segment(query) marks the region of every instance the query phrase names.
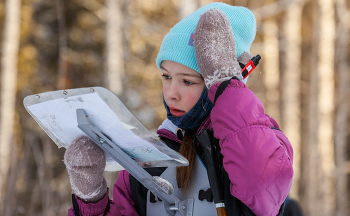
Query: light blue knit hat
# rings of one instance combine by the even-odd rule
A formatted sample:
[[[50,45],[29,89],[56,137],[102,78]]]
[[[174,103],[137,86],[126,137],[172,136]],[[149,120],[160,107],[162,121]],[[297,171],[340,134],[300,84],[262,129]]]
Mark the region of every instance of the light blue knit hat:
[[[216,2],[203,6],[176,24],[164,38],[160,49],[156,59],[156,63],[159,69],[163,60],[170,60],[184,65],[195,70],[200,73],[197,62],[193,45],[193,35],[200,16],[208,10],[212,8],[217,8],[224,12],[230,21],[233,32],[236,45],[237,58],[245,51],[249,52],[252,43],[256,34],[256,21],[255,17],[251,11],[244,7],[233,6],[223,3]]]

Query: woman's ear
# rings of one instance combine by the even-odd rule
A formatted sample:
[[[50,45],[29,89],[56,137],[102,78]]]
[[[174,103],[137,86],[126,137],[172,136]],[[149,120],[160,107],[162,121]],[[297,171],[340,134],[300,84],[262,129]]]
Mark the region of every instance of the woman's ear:
[[[238,59],[238,62],[243,64],[246,65],[254,56],[248,52],[244,51],[240,56]]]

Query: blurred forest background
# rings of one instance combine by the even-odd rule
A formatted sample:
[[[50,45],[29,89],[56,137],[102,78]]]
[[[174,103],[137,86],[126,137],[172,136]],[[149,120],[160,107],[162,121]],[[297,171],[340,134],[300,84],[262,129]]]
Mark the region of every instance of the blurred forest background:
[[[57,147],[26,111],[22,102],[25,96],[42,92],[82,87],[103,86],[115,92],[136,117],[151,131],[155,131],[166,115],[162,102],[161,85],[161,74],[155,64],[155,59],[164,36],[174,24],[201,6],[210,3],[210,0],[95,0],[8,0],[0,2],[1,67],[0,140],[0,215],[7,216],[36,215],[40,216],[65,215],[71,204],[71,191],[68,175],[62,160],[65,150]],[[350,215],[350,175],[349,87],[350,63],[350,0],[222,0],[228,4],[247,7],[253,11],[257,19],[257,35],[251,50],[251,54],[259,54],[263,57],[260,65],[251,75],[247,84],[263,103],[266,112],[277,120],[294,147],[294,180],[290,196],[300,202],[305,214],[311,216]],[[119,173],[105,173],[111,189]]]

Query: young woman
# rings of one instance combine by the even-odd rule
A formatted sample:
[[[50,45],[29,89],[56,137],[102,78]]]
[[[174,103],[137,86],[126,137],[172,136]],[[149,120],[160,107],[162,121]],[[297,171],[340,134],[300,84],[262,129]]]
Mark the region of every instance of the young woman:
[[[252,12],[243,7],[236,7],[221,3],[212,3],[201,8],[175,25],[165,37],[157,57],[156,62],[162,73],[164,104],[168,114],[166,119],[157,132],[161,139],[170,147],[178,151],[189,160],[190,166],[175,169],[153,168],[146,170],[152,175],[159,175],[174,183],[175,191],[179,196],[195,198],[193,215],[216,215],[215,205],[198,199],[198,189],[206,190],[209,186],[208,179],[202,175],[205,168],[198,159],[192,147],[192,137],[203,129],[212,129],[215,137],[219,140],[219,144],[223,158],[222,181],[224,186],[227,215],[260,215],[269,216],[282,215],[284,202],[290,189],[293,175],[292,162],[292,147],[274,119],[264,113],[263,105],[258,99],[246,86],[242,79],[240,63],[246,64],[252,57],[248,52],[255,37],[256,22]],[[103,151],[88,138],[80,136],[67,149],[64,160],[68,170],[72,187],[74,208],[69,209],[68,215],[94,215],[166,215],[160,201],[151,197],[149,191],[126,171],[121,171],[113,189],[113,201],[109,199],[105,180],[102,174],[105,166],[105,156]],[[222,87],[224,81],[228,86]],[[224,90],[217,93],[218,88]]]

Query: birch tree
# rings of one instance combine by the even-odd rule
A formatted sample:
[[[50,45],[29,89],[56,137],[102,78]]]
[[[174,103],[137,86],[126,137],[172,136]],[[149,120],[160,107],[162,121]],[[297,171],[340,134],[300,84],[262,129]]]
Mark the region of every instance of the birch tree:
[[[335,120],[335,147],[336,169],[337,178],[336,183],[336,191],[337,195],[336,200],[336,215],[338,216],[349,215],[348,184],[346,169],[346,159],[347,139],[346,139],[349,128],[347,122],[349,115],[349,81],[349,64],[348,60],[349,58],[348,49],[349,43],[350,13],[347,8],[345,0],[336,0],[338,22],[337,29],[337,38],[336,42],[337,56],[338,61],[336,63],[338,71],[338,79],[337,102],[337,110]]]
[[[322,187],[324,191],[323,197],[324,205],[324,215],[333,215],[334,201],[334,187],[333,183],[334,177],[334,151],[333,130],[334,96],[334,58],[335,26],[334,7],[333,0],[319,0],[320,20],[320,24],[319,57],[318,72],[320,77],[319,94],[319,110],[318,117],[320,121],[318,130],[319,148],[321,156],[321,167],[323,175],[322,183]]]
[[[110,90],[119,96],[122,92],[123,88],[122,81],[124,74],[124,68],[123,45],[123,19],[121,7],[121,1],[111,0],[106,0],[107,13],[106,34],[106,61],[107,85]]]
[[[213,0],[199,0],[199,7],[201,7],[205,5],[209,4],[213,2]],[[239,5],[239,4],[235,2],[234,6],[235,5]]]
[[[306,1],[308,0],[286,0],[272,1],[268,0],[267,3],[262,6],[252,10],[258,21],[263,19],[266,18],[274,16],[285,11],[286,9],[287,11],[289,7],[296,2],[301,2]],[[243,2],[244,3],[247,1],[245,0],[239,0],[239,3]],[[255,1],[251,2],[254,3]]]
[[[263,66],[264,76],[264,82],[266,89],[266,102],[265,109],[267,114],[272,116],[278,123],[280,118],[279,105],[279,81],[280,77],[279,62],[279,49],[278,32],[278,28],[277,23],[274,19],[270,18],[263,23],[264,39],[264,44],[263,48],[264,56],[264,62]]]
[[[58,70],[58,89],[63,89],[70,88],[70,80],[68,76],[68,48],[67,29],[66,25],[65,12],[64,1],[62,0],[55,0],[56,6],[56,10],[58,25],[58,43],[59,49]]]
[[[179,12],[179,20],[181,20],[192,13],[193,12],[198,9],[198,1],[196,0],[181,0],[179,4],[179,9],[178,14]],[[207,3],[206,1],[204,4]]]
[[[7,0],[5,4],[5,16],[2,46],[1,67],[1,96],[0,131],[0,212],[2,212],[3,206],[5,180],[8,172],[10,156],[10,150],[13,138],[14,130],[15,107],[17,74],[17,58],[19,46],[20,32],[20,16],[21,0]]]
[[[332,0],[318,0],[316,10],[317,14],[314,18],[315,22],[315,35],[314,42],[316,53],[313,55],[317,57],[316,61],[311,62],[310,70],[316,69],[310,72],[311,76],[310,81],[310,97],[309,102],[310,106],[308,118],[309,124],[309,131],[307,143],[308,147],[307,152],[307,169],[304,169],[305,181],[307,181],[305,185],[306,192],[302,202],[306,211],[306,215],[334,215],[335,194],[334,181],[334,160],[333,123],[334,101],[334,55],[335,29],[334,6]]]
[[[301,70],[300,66],[301,62],[301,31],[302,11],[303,3],[296,1],[286,10],[285,18],[284,19],[282,32],[285,45],[284,50],[283,66],[284,66],[282,81],[282,110],[281,108],[282,116],[282,129],[290,141],[293,147],[293,166],[294,172],[292,188],[290,192],[292,198],[299,199],[298,193],[300,173],[300,149],[301,131],[300,126],[301,122],[300,109],[301,105],[300,100],[300,84]]]

